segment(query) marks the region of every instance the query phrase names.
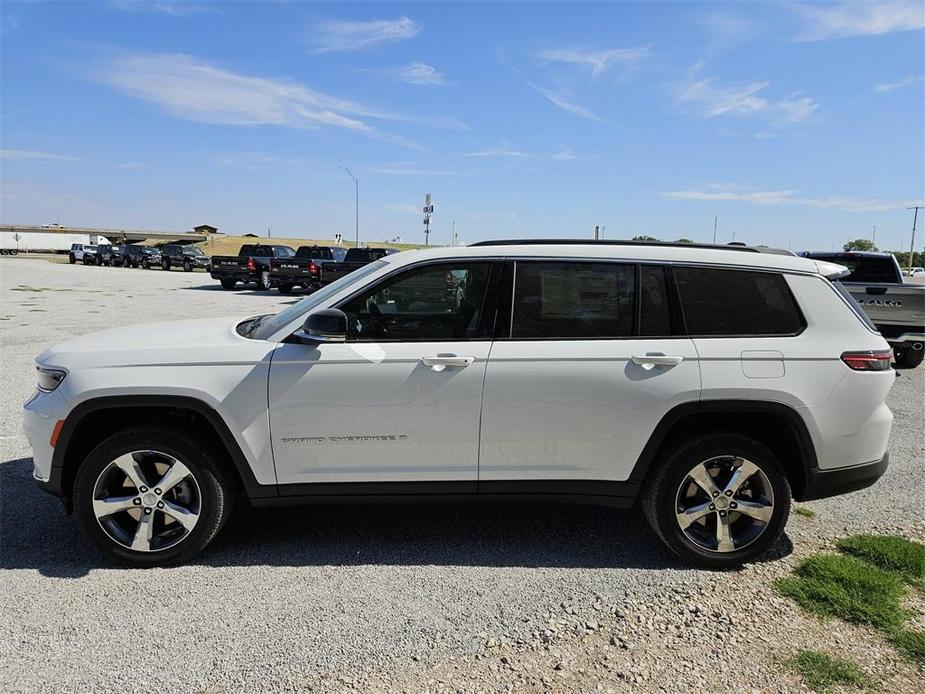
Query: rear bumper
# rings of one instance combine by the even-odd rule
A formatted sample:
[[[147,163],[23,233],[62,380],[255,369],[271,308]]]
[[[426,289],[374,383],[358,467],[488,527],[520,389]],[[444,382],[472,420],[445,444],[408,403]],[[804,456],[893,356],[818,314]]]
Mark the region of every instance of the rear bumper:
[[[835,496],[859,490],[873,485],[885,472],[889,463],[889,454],[888,452],[879,460],[856,466],[823,470],[815,467],[807,469],[803,492],[797,500],[802,501],[807,501]]]

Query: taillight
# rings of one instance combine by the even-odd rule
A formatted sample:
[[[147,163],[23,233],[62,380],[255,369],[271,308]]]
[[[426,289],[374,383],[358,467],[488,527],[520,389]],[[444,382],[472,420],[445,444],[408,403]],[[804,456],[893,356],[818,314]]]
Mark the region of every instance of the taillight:
[[[846,352],[841,355],[841,360],[851,369],[857,371],[883,371],[890,370],[893,356],[892,350],[884,351],[868,351]]]
[[[251,270],[255,269],[255,264],[253,259],[252,258],[248,258],[247,262],[247,266],[249,270]]]
[[[310,262],[308,269],[310,273],[315,273],[318,271],[318,267],[314,262]]]

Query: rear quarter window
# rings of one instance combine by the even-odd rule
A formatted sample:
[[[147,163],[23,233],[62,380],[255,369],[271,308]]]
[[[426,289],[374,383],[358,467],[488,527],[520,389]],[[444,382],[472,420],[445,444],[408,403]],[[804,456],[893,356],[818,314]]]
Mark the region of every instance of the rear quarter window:
[[[732,336],[795,335],[805,327],[804,319],[783,276],[778,273],[711,268],[678,267],[674,270],[688,334],[695,336]]]

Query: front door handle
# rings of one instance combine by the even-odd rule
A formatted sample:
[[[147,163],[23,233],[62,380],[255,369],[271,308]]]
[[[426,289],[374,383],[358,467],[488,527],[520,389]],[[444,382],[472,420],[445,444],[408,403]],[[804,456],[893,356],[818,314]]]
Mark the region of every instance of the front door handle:
[[[683,356],[656,354],[648,354],[644,355],[634,355],[630,358],[634,364],[641,366],[646,369],[650,369],[656,366],[664,366],[671,367],[679,365],[684,360]]]
[[[442,371],[448,366],[463,368],[475,363],[475,357],[467,356],[462,357],[454,355],[438,355],[429,357],[422,357],[421,361],[424,365],[429,367],[438,372]]]

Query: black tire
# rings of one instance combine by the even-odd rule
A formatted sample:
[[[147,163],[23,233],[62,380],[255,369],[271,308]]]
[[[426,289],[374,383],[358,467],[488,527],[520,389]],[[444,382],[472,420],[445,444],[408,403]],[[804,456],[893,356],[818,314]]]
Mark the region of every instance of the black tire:
[[[186,272],[192,272],[193,270],[192,263],[191,265],[190,261],[186,260],[183,265],[183,270]]]
[[[162,260],[162,265],[161,263],[162,270],[169,271],[171,268],[170,260],[166,258]]]
[[[776,543],[782,534],[789,516],[791,500],[790,485],[783,467],[773,452],[756,440],[740,434],[716,432],[688,439],[670,450],[661,460],[653,463],[656,468],[645,483],[642,493],[642,506],[645,516],[658,537],[675,553],[687,561],[711,568],[722,569],[738,566],[764,553]],[[736,456],[752,462],[766,477],[773,492],[773,512],[762,532],[742,548],[724,552],[703,548],[692,540],[682,529],[677,517],[679,492],[689,473],[702,462],[724,456]],[[753,522],[736,512],[734,524],[744,517],[747,525]],[[705,522],[720,522],[714,511]],[[741,501],[737,495],[731,499]],[[731,518],[734,512],[726,511]]]
[[[73,265],[77,263],[76,258],[73,253],[69,253],[69,263]]]
[[[287,284],[281,284],[277,286],[277,288],[280,294],[288,295],[292,293],[293,285]]]
[[[236,285],[236,281],[229,279],[221,279],[220,282],[223,289],[229,290],[233,290]]]
[[[257,280],[257,285],[260,290],[266,291],[270,289],[271,285],[269,276],[269,272],[266,270],[262,270],[259,274]]]
[[[897,368],[906,369],[912,369],[918,367],[922,362],[925,355],[925,349],[913,349],[911,344],[899,346],[894,349],[894,363]]]
[[[177,564],[191,560],[215,537],[229,516],[234,499],[234,481],[216,461],[216,455],[210,447],[194,436],[161,428],[131,428],[118,433],[104,440],[93,449],[78,469],[73,488],[74,511],[83,532],[104,555],[120,563],[142,568]],[[93,510],[94,489],[100,474],[117,458],[131,451],[161,451],[183,462],[195,479],[199,492],[199,519],[195,526],[176,544],[166,549],[150,552],[136,551],[112,538],[101,526]]]

